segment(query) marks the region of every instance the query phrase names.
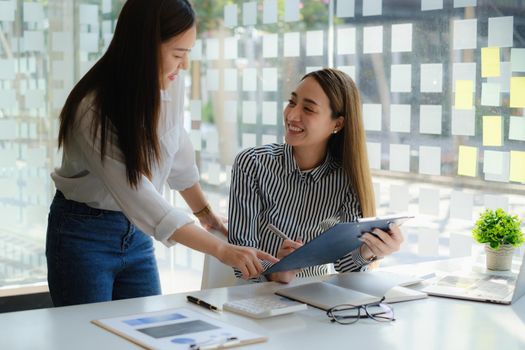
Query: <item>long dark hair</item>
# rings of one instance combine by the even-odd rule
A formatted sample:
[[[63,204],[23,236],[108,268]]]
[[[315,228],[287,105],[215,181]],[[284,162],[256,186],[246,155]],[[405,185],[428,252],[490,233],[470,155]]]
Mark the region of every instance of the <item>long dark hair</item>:
[[[152,165],[160,160],[160,149],[157,131],[160,109],[160,94],[161,84],[160,79],[161,63],[160,44],[192,27],[195,23],[195,14],[188,0],[128,0],[123,7],[118,19],[114,35],[107,51],[93,67],[83,76],[70,93],[60,114],[60,127],[58,139],[59,147],[66,145],[71,131],[74,125],[78,107],[85,96],[93,92],[93,108],[96,112],[93,120],[92,137],[94,143],[100,130],[100,146],[102,162],[105,155],[108,142],[112,142],[113,131],[118,139],[118,145],[124,157],[129,185],[136,188],[142,175],[151,178]]]
[[[328,149],[332,156],[341,162],[353,188],[358,195],[363,217],[375,216],[376,212],[373,188],[367,153],[365,132],[361,109],[360,95],[357,86],[349,76],[340,70],[328,68],[305,74],[301,80],[310,77],[314,78],[321,87],[329,100],[333,119],[344,116],[343,129],[329,138]]]

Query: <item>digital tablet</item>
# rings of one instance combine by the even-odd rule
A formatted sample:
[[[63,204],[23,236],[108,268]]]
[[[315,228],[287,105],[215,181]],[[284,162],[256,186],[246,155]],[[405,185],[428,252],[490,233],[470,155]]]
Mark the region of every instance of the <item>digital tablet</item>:
[[[308,242],[265,270],[263,274],[285,271],[326,264],[334,262],[360,246],[363,243],[358,239],[364,232],[370,232],[376,228],[387,231],[390,224],[393,223],[400,225],[414,216],[391,216],[389,217],[369,218],[361,219],[355,222],[349,222],[339,223],[322,233],[314,239]]]

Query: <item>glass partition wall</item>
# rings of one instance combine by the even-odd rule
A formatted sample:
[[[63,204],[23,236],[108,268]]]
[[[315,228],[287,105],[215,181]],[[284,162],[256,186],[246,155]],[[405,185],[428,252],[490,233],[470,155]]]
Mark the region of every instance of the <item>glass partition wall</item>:
[[[403,227],[407,238],[401,252],[384,260],[385,264],[474,255],[478,248],[469,235],[474,220],[482,209],[501,207],[525,218],[525,1],[443,0],[262,0],[256,1],[194,0],[199,37],[191,53],[192,65],[187,74],[186,125],[193,142],[201,175],[201,182],[214,208],[226,216],[232,159],[242,148],[283,141],[282,109],[296,83],[306,72],[327,66],[340,68],[353,77],[361,91],[369,157],[379,214],[408,212],[417,216]],[[0,0],[0,287],[46,281],[44,249],[48,207],[55,190],[49,174],[62,158],[56,147],[58,113],[71,87],[103,53],[110,40],[123,0],[44,0],[40,1]],[[164,292],[199,289],[203,255],[180,246],[169,249],[156,245]],[[177,194],[166,189],[166,198],[183,209],[185,204]]]

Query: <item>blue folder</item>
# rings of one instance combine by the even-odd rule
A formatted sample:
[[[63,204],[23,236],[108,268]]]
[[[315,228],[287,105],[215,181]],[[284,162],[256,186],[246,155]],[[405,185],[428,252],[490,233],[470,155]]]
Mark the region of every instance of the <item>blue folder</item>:
[[[360,246],[363,243],[358,239],[364,232],[371,232],[374,228],[378,228],[387,231],[390,223],[395,223],[400,224],[413,216],[394,216],[396,217],[372,218],[368,218],[353,222],[339,223],[324,232],[300,248],[297,249],[264,271],[263,274],[286,271],[324,264],[332,263],[336,261]]]

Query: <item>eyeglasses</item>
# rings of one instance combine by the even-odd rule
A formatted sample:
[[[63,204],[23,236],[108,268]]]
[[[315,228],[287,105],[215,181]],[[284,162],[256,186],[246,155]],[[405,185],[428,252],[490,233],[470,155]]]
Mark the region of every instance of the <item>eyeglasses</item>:
[[[386,322],[395,321],[393,308],[389,305],[383,302],[385,298],[384,297],[378,302],[371,303],[358,306],[346,304],[337,305],[327,310],[327,315],[330,319],[330,321],[346,325],[356,323],[361,318],[370,318],[379,322]]]

